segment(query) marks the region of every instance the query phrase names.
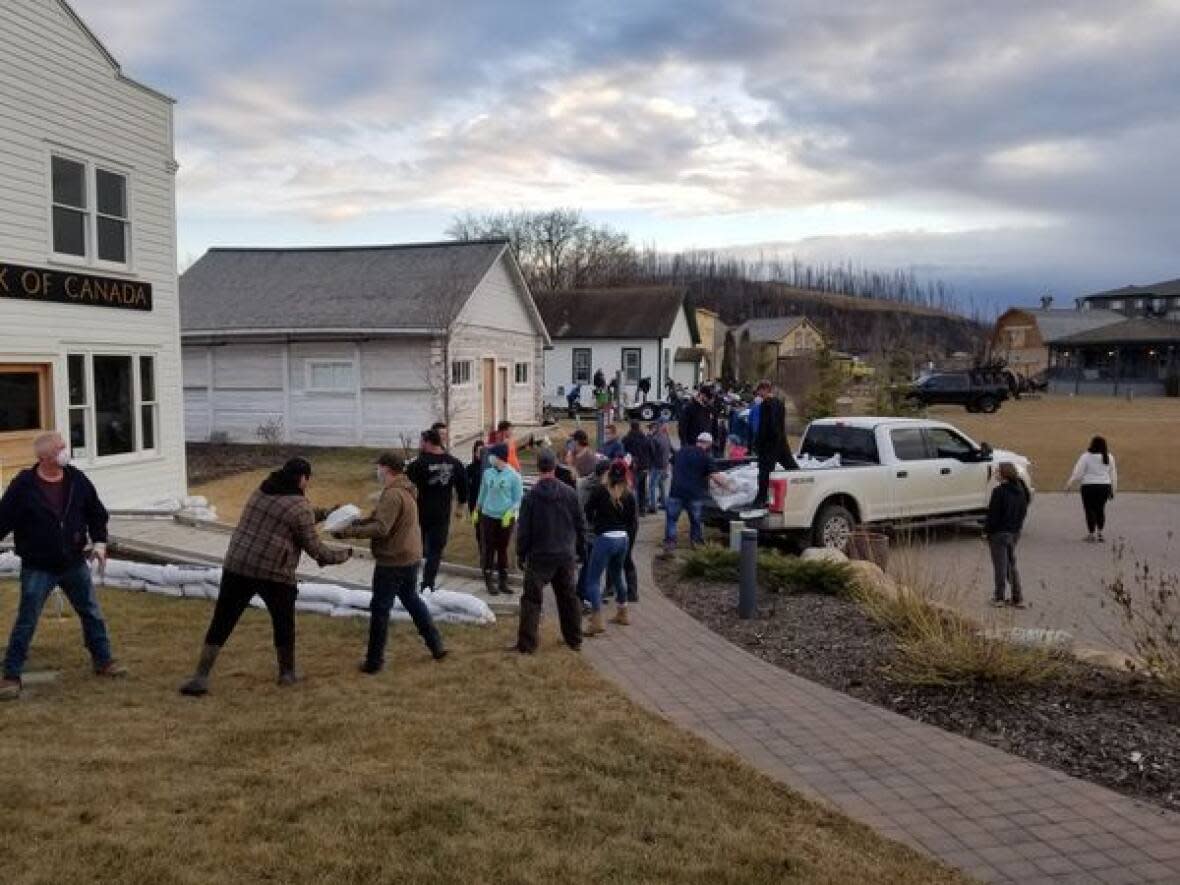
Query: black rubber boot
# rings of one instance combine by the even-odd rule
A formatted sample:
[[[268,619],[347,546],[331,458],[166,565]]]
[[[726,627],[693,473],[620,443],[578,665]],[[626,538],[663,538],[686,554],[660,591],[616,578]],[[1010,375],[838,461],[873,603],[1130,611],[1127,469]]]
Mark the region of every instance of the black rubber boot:
[[[283,686],[291,686],[302,680],[302,676],[295,669],[294,645],[275,648],[279,668],[278,685]]]
[[[491,570],[484,570],[483,575],[485,583],[485,587],[488,595],[493,596],[498,595],[500,591],[496,584]]]
[[[187,696],[204,696],[208,691],[209,676],[220,651],[220,646],[203,645],[195,674],[179,688],[180,693]]]
[[[500,594],[507,595],[512,595],[514,591],[509,584],[508,578],[508,574],[505,570],[498,573],[498,590]]]

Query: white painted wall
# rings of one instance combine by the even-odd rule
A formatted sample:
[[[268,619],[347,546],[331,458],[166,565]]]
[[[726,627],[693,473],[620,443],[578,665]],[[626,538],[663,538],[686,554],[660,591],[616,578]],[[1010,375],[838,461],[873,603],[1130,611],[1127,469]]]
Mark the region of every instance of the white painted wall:
[[[181,494],[185,486],[176,260],[172,109],[168,101],[118,77],[109,62],[55,0],[5,0],[0,5],[0,30],[5,48],[0,53],[0,261],[64,271],[71,270],[148,282],[153,286],[154,310],[146,313],[83,305],[36,303],[0,297],[0,360],[36,359],[52,365],[55,421],[59,429],[68,423],[67,351],[137,352],[154,355],[159,399],[159,453],[78,462],[94,481],[108,506],[129,506]],[[128,172],[133,264],[126,272],[80,268],[53,262],[50,229],[50,155],[53,148]]]
[[[661,393],[660,380],[662,373],[659,362],[662,357],[657,339],[585,339],[565,338],[553,340],[554,348],[544,353],[545,377],[545,396],[547,401],[564,404],[564,396],[558,394],[558,387],[568,390],[573,378],[573,350],[581,348],[590,348],[592,352],[591,369],[591,379],[594,372],[601,368],[609,382],[622,367],[622,348],[637,347],[641,349],[641,377],[651,377],[653,398],[658,398]],[[594,404],[591,386],[585,385],[582,391],[582,402],[586,407]],[[636,387],[631,384],[624,386],[624,394],[631,401],[635,401]]]
[[[695,346],[685,312],[682,309],[679,313],[668,338],[664,341],[663,346],[670,351],[671,359],[671,374],[674,380],[690,389],[704,379],[698,378],[697,363],[691,362],[675,362],[676,351],[681,348],[690,348]]]

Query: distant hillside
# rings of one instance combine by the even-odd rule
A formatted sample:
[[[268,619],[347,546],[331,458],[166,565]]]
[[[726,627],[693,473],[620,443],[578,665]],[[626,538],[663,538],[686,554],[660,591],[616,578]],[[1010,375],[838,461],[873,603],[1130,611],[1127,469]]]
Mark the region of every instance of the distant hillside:
[[[754,318],[796,315],[804,315],[822,329],[836,349],[872,355],[883,355],[906,349],[917,359],[935,359],[957,351],[976,352],[985,332],[982,324],[957,314],[929,307],[801,289],[783,284],[741,280],[734,280],[719,288],[715,282],[689,285],[689,297],[694,306],[709,308],[717,312],[725,324],[732,327]]]

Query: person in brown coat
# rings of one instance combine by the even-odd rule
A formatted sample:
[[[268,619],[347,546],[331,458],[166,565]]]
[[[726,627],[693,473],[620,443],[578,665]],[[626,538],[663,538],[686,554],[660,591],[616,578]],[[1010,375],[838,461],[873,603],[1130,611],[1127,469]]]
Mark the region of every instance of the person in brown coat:
[[[447,654],[429,611],[418,592],[418,569],[423,550],[419,521],[416,487],[405,474],[405,464],[402,456],[388,452],[378,458],[377,471],[382,487],[381,495],[371,516],[333,534],[337,538],[365,538],[370,540],[371,551],[376,563],[373,573],[370,629],[366,656],[359,666],[362,672],[375,675],[383,669],[390,614],[395,598],[401,601],[435,660],[442,660]]]
[[[295,572],[304,551],[322,566],[341,563],[351,558],[351,549],[333,549],[322,544],[315,527],[317,514],[304,495],[311,478],[311,464],[302,458],[292,458],[278,471],[272,472],[251,497],[232,536],[224,562],[218,597],[195,675],[181,686],[180,693],[196,697],[207,694],[209,675],[219,653],[255,594],[261,597],[271,617],[279,669],[279,685],[291,685],[299,680],[294,661],[294,609],[297,592]]]

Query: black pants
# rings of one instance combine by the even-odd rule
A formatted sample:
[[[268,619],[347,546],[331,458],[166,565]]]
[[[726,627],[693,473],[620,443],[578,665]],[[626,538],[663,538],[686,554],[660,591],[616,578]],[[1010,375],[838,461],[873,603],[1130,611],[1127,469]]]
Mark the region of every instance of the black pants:
[[[763,504],[768,500],[769,481],[776,464],[781,464],[786,470],[797,470],[798,466],[785,440],[758,450],[758,466],[759,470],[756,503]]]
[[[294,609],[297,591],[295,586],[245,576],[225,570],[221,580],[212,620],[206,634],[205,644],[221,647],[225,644],[255,594],[261,597],[271,617],[276,648],[288,648],[294,645]]]
[[[546,584],[552,584],[557,605],[562,638],[569,647],[576,649],[581,646],[582,638],[581,620],[582,616],[577,593],[577,567],[573,558],[531,557],[526,566],[524,577],[524,587],[521,601],[517,648],[523,652],[534,652],[538,646],[538,629],[543,606],[543,589]]]
[[[634,474],[635,476],[635,492],[638,510],[641,515],[647,512],[649,500],[647,489],[648,488],[649,472],[647,469],[636,469]]]
[[[370,626],[366,662],[375,669],[383,665],[390,614],[395,598],[401,601],[427,647],[436,656],[443,650],[442,641],[427,607],[418,594],[417,585],[417,564],[406,566],[375,566],[372,582],[372,598],[370,604]]]
[[[1091,533],[1104,531],[1106,522],[1105,515],[1105,509],[1112,493],[1112,487],[1108,484],[1086,484],[1081,486],[1081,492],[1084,508],[1087,530]]]
[[[449,538],[450,520],[445,520],[435,524],[422,524],[421,529],[422,542],[425,561],[421,581],[421,588],[435,588],[439,569],[443,554]]]
[[[483,571],[490,571],[494,569],[503,574],[507,573],[508,567],[508,549],[513,531],[513,525],[504,526],[500,519],[481,514],[480,521],[480,527],[482,538],[481,563]]]

